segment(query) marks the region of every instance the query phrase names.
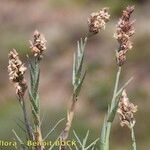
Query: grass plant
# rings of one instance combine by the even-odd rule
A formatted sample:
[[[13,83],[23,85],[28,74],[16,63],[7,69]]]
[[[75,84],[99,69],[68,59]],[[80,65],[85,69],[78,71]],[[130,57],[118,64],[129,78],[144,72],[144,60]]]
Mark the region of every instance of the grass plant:
[[[43,54],[46,49],[46,41],[44,36],[36,30],[33,35],[33,40],[30,41],[30,47],[32,55],[27,56],[28,63],[28,67],[30,74],[30,85],[28,85],[24,75],[27,69],[23,63],[20,59],[18,52],[14,48],[9,54],[9,64],[8,68],[9,76],[10,81],[14,84],[16,91],[17,98],[19,102],[23,112],[24,120],[22,122],[24,126],[22,129],[25,133],[26,139],[23,139],[17,135],[14,129],[13,132],[20,145],[21,149],[26,150],[46,150],[47,148],[43,143],[56,128],[64,119],[59,120],[53,128],[44,135],[43,135],[41,127],[42,123],[40,115],[40,108],[41,110],[40,101],[39,89],[40,79],[40,65],[43,58]],[[135,121],[134,114],[137,110],[137,106],[134,106],[129,100],[126,93],[125,89],[134,77],[131,78],[120,87],[120,76],[122,72],[123,66],[126,61],[126,54],[132,47],[131,37],[134,33],[134,22],[129,20],[134,10],[134,6],[128,6],[124,11],[117,25],[116,34],[115,32],[114,36],[117,40],[119,44],[119,48],[115,51],[116,57],[116,65],[117,69],[116,78],[115,82],[113,95],[110,104],[108,104],[108,110],[105,116],[100,136],[96,140],[89,144],[87,143],[89,136],[89,132],[88,130],[82,142],[80,139],[80,137],[74,130],[73,132],[76,140],[78,144],[73,147],[64,145],[60,145],[58,149],[61,150],[73,149],[80,150],[92,150],[96,149],[105,150],[110,150],[110,134],[116,113],[120,114],[119,115],[120,121],[121,126],[127,126],[131,132],[132,150],[136,150],[136,142],[134,130]],[[81,38],[77,43],[77,49],[74,53],[73,58],[72,85],[72,95],[69,101],[65,125],[56,141],[61,141],[59,142],[64,143],[68,140],[70,131],[72,126],[76,110],[76,105],[79,100],[79,96],[87,73],[88,73],[88,68],[86,68],[85,53],[85,49],[88,42],[93,36],[99,33],[103,29],[105,29],[106,25],[110,18],[110,16],[108,12],[108,8],[104,8],[99,11],[92,13],[88,19],[88,24],[89,30],[85,37]],[[26,104],[28,101],[30,103],[31,109],[31,117],[29,117],[29,113],[27,111]],[[26,145],[27,141],[32,141],[37,144],[30,146]],[[29,101],[26,100],[28,99],[24,96],[28,88]],[[56,148],[54,144],[53,144],[47,149],[51,150]],[[100,144],[100,148],[95,146],[98,141]]]

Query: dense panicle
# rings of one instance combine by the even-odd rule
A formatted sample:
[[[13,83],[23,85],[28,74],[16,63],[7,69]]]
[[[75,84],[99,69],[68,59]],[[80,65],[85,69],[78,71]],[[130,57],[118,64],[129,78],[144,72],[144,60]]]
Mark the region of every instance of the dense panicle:
[[[105,8],[101,9],[101,10],[97,12],[93,12],[88,19],[89,32],[95,34],[97,34],[101,29],[105,29],[105,25],[109,20],[110,16],[108,12],[108,8]]]
[[[10,50],[8,57],[9,57],[9,62],[8,69],[9,77],[10,81],[14,83],[16,90],[16,94],[20,97],[18,98],[23,98],[24,95],[27,88],[26,80],[24,79],[24,75],[27,68],[24,65],[20,59],[16,50],[14,48],[11,52]]]
[[[137,111],[137,106],[136,106],[132,103],[130,102],[128,98],[125,89],[122,93],[122,95],[120,99],[120,102],[119,103],[117,113],[118,111],[119,116],[121,123],[120,121],[121,126],[122,126],[126,125],[130,128],[134,127],[135,123],[134,113]]]
[[[33,35],[33,41],[30,41],[31,46],[31,50],[34,56],[35,57],[39,59],[39,60],[42,59],[43,55],[43,53],[46,49],[46,40],[44,36],[45,35],[43,35],[36,30]]]
[[[135,32],[135,30],[133,25],[134,23],[134,21],[130,21],[131,14],[132,14],[134,10],[134,6],[128,6],[123,12],[122,16],[119,20],[118,24],[117,25],[116,34],[115,32],[114,36],[117,40],[119,44],[119,48],[116,52],[117,64],[120,66],[122,66],[126,60],[126,54],[128,50],[132,49],[132,43],[130,39],[132,35],[133,36]]]

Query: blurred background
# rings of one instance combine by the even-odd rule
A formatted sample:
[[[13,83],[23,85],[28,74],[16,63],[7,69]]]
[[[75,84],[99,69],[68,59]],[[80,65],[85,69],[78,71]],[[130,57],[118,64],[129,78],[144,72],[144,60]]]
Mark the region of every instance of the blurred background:
[[[22,119],[21,111],[15,95],[15,89],[8,79],[7,69],[8,61],[8,52],[13,48],[17,49],[20,54],[27,67],[26,54],[30,54],[29,41],[32,37],[32,33],[36,29],[43,33],[47,40],[47,50],[41,64],[40,99],[41,97],[41,116],[44,120],[42,125],[44,136],[56,123],[56,122],[66,116],[67,102],[69,101],[72,90],[71,81],[72,69],[73,53],[76,49],[76,43],[80,38],[84,36],[88,29],[87,24],[87,18],[92,11],[97,11],[103,7],[110,7],[111,19],[106,28],[106,30],[95,36],[90,39],[86,48],[86,64],[88,68],[88,73],[81,92],[72,129],[74,129],[82,140],[87,130],[90,130],[90,135],[89,142],[99,137],[100,131],[104,116],[107,110],[107,105],[110,101],[112,96],[116,71],[115,54],[115,50],[119,45],[113,37],[119,17],[123,9],[127,6],[131,4],[135,5],[135,11],[133,16],[136,20],[136,33],[133,39],[134,45],[133,49],[128,53],[127,62],[123,67],[121,85],[133,75],[134,79],[127,89],[128,95],[131,101],[138,105],[138,111],[136,115],[137,122],[135,129],[138,149],[149,150],[150,144],[150,121],[149,117],[150,113],[150,63],[150,7],[150,1],[146,0],[68,0],[0,0],[0,81],[0,139],[13,139],[12,129],[15,129],[23,139],[22,133],[16,123],[21,124],[20,119]],[[122,128],[119,123],[118,117],[116,117],[111,134],[111,150],[125,150],[130,149],[130,132],[126,127]],[[56,138],[65,124],[63,121],[48,139]],[[26,72],[26,78],[29,78],[29,72]],[[25,99],[28,101],[27,94]]]

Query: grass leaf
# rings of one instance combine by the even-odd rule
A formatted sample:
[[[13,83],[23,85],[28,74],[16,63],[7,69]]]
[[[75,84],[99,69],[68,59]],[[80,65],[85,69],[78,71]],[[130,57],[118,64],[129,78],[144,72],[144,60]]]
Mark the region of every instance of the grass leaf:
[[[88,130],[84,139],[83,140],[83,147],[87,146],[86,145],[89,134],[89,130]]]
[[[89,146],[84,149],[87,150],[97,143],[97,142],[99,139],[98,137],[96,140],[92,142]]]
[[[22,148],[25,149],[26,147],[24,143],[15,131],[14,128],[12,131],[14,134],[17,140]]]
[[[44,138],[43,140],[46,140],[48,137],[55,129],[62,121],[64,121],[65,118],[62,118],[62,119],[58,121],[55,125],[47,134]]]
[[[77,96],[78,96],[81,90],[82,84],[83,86],[83,82],[84,80],[86,75],[86,71],[85,71],[83,76],[75,92]]]
[[[74,135],[76,138],[81,147],[82,147],[82,144],[79,138],[74,130],[73,131]]]

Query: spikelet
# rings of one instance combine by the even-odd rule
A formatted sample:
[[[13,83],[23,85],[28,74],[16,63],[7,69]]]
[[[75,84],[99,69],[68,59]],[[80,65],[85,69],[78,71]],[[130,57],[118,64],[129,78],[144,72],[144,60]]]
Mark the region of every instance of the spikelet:
[[[120,125],[123,126],[125,125],[129,127],[130,128],[134,127],[136,121],[134,117],[134,113],[138,112],[137,111],[137,106],[136,106],[132,103],[130,102],[127,96],[127,94],[125,90],[122,92],[122,95],[120,99],[120,101],[118,107],[117,113],[119,114],[120,121]]]
[[[46,41],[44,35],[43,35],[36,30],[33,35],[33,41],[30,41],[30,45],[32,45],[30,47],[32,52],[34,56],[34,57],[38,58],[38,60],[42,59],[43,55],[43,53],[46,49]]]
[[[24,65],[20,59],[16,50],[14,49],[11,51],[10,51],[8,55],[9,59],[9,63],[8,68],[9,78],[12,83],[14,83],[16,90],[16,94],[18,95],[19,99],[22,99],[24,95],[27,88],[26,80],[24,79],[24,75],[27,68]]]
[[[120,66],[122,66],[126,60],[126,54],[128,51],[128,50],[132,49],[132,45],[133,45],[130,39],[132,35],[133,36],[135,32],[134,26],[133,28],[134,21],[130,21],[131,14],[132,14],[134,10],[134,6],[128,6],[123,12],[122,16],[119,20],[118,24],[117,25],[116,34],[115,32],[114,36],[117,40],[119,44],[119,48],[117,52],[116,50],[116,54],[117,64]]]
[[[108,8],[105,8],[101,9],[101,10],[97,12],[93,12],[88,19],[89,32],[95,34],[97,34],[101,29],[105,29],[105,26],[108,21],[109,21],[110,15],[108,13]]]

